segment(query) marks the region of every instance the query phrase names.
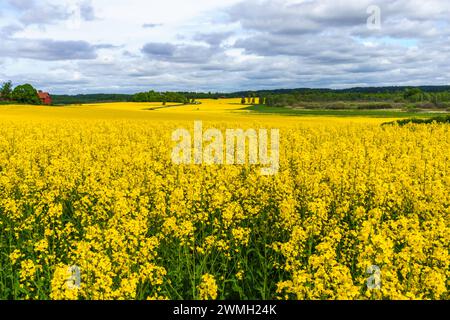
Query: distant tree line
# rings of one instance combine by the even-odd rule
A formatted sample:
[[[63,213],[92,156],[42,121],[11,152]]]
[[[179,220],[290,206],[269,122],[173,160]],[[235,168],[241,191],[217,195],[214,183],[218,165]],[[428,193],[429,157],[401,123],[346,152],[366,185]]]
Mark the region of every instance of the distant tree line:
[[[178,92],[192,99],[212,99],[229,98],[233,98],[237,97],[235,94],[231,93],[226,93],[214,92],[216,93],[210,92]]]
[[[216,99],[237,98],[242,96],[242,93],[236,93],[204,92],[186,92],[182,91],[178,92],[160,92],[150,91],[148,92],[143,92],[133,95],[132,101],[137,102],[163,102],[186,103],[190,103],[198,99]],[[251,93],[249,93],[245,96],[251,97]]]
[[[132,102],[160,102],[165,103],[169,102],[176,103],[184,103],[186,104],[190,102],[190,99],[185,95],[180,93],[174,92],[162,92],[151,91],[147,92],[143,92],[133,95]]]
[[[437,107],[442,105],[446,106],[450,101],[450,90],[446,91],[426,92],[419,88],[407,88],[403,90],[391,92],[387,91],[383,92],[336,91],[330,90],[309,90],[279,94],[266,94],[262,100],[266,105],[275,107],[294,106],[303,102],[356,102],[360,101],[371,102],[409,103],[430,103]]]
[[[1,85],[0,90],[0,101],[3,103],[17,103],[24,104],[39,105],[42,103],[38,95],[37,91],[32,85],[28,84],[19,85],[14,88],[11,81],[7,81]]]
[[[78,104],[100,103],[117,102],[131,102],[133,97],[132,95],[122,94],[81,94],[77,95],[52,95],[54,105]]]
[[[379,103],[391,104],[395,103],[428,104],[439,107],[450,107],[450,86],[423,86],[421,87],[377,87],[355,88],[337,90],[327,89],[307,89],[309,88],[264,90],[256,91],[243,91],[230,93],[210,92],[161,92],[151,91],[137,93],[133,95],[121,94],[95,94],[73,95],[52,95],[53,103],[57,105],[111,102],[149,102],[174,103],[195,103],[196,99],[240,98],[242,104],[263,104],[276,107],[297,105],[304,101],[312,103],[319,102],[347,103],[356,102],[374,102],[379,108]],[[0,86],[0,103],[42,104],[35,89],[29,84],[21,85],[14,88],[9,80]]]

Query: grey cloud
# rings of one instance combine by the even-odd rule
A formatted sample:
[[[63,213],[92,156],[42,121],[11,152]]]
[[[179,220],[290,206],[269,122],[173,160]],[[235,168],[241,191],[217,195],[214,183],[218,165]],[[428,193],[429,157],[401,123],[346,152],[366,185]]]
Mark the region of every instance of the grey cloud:
[[[7,4],[8,3],[13,7],[17,9],[24,10],[31,6],[34,6],[35,4],[34,0],[7,0]]]
[[[176,49],[175,45],[174,45],[167,43],[148,43],[143,47],[142,51],[146,54],[153,57],[172,57]]]
[[[151,29],[152,28],[156,28],[161,26],[164,24],[158,23],[145,23],[147,24],[143,24],[142,27],[145,28]]]
[[[67,60],[90,59],[94,59],[97,57],[96,48],[87,42],[83,41],[59,41],[48,39],[5,39],[0,50],[0,56],[31,59],[49,61]]]
[[[228,10],[229,20],[240,23],[244,29],[270,33],[275,34],[294,35],[298,35],[322,32],[324,27],[328,28],[345,27],[359,25],[365,25],[367,17],[366,10],[371,3],[367,0],[353,1],[344,2],[327,0],[307,1],[300,3],[294,3],[284,0],[259,1],[253,0],[240,2]]]
[[[323,55],[331,55],[356,59],[355,52],[365,50],[363,46],[357,43],[349,37],[344,37],[338,38],[323,36],[318,38],[307,36],[300,36],[294,37],[265,34],[260,34],[235,41],[234,47],[244,49],[247,53],[262,56],[292,56],[305,58],[318,59]],[[367,49],[365,53],[370,53]]]
[[[300,3],[284,0],[273,0],[267,1],[247,0],[233,6],[227,10],[228,18],[231,22],[239,22],[244,30],[254,31],[276,35],[287,35],[292,36],[310,34],[355,34],[363,36],[374,36],[412,37],[416,38],[437,36],[442,32],[448,35],[448,17],[450,13],[450,2],[437,0],[422,1],[414,0],[381,0],[374,2],[370,0],[351,0],[343,1],[327,0],[305,1]],[[375,4],[380,7],[382,19],[382,29],[378,33],[368,29],[366,23],[369,16],[367,12],[368,7]],[[443,24],[447,26],[446,31],[438,26]]]
[[[197,45],[186,45],[184,44],[178,45],[167,43],[148,43],[142,48],[142,52],[148,57],[159,60],[180,63],[195,63],[193,64],[203,63],[207,62],[212,56],[218,53],[210,47],[203,46]]]
[[[360,73],[364,74],[378,72],[383,72],[388,71],[393,67],[390,65],[380,65],[364,64],[363,64],[355,66],[352,65],[349,67],[342,70],[349,73]]]
[[[36,2],[35,0],[8,0],[8,3],[19,12],[18,21],[26,26],[31,25],[38,25],[42,26],[55,23],[59,21],[65,21],[79,14],[79,18],[85,21],[92,21],[96,19],[95,12],[90,0],[79,3],[74,6],[61,5],[57,5],[43,1]]]
[[[9,24],[11,25],[7,25],[1,28],[0,29],[0,38],[6,38],[11,36],[18,32],[22,31],[23,29],[20,25],[14,24]]]
[[[60,20],[66,20],[72,15],[65,8],[53,5],[47,5],[37,6],[33,6],[26,9],[22,14],[18,20],[25,25],[34,25],[32,24],[41,25],[50,24]]]
[[[80,12],[81,18],[85,20],[86,21],[92,21],[96,19],[95,11],[93,6],[92,5],[91,1],[86,1],[80,4]]]
[[[232,33],[234,32],[218,32],[214,33],[200,33],[195,35],[193,39],[197,41],[205,42],[206,43],[210,45],[215,47],[219,46],[227,39],[234,34]]]
[[[119,46],[110,44],[99,44],[91,46],[95,49],[113,49],[120,48],[123,46]]]

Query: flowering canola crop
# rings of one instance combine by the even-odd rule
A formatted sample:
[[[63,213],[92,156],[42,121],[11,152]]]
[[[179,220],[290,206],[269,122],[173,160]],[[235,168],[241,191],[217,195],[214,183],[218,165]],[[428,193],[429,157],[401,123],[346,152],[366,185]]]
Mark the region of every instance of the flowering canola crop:
[[[110,104],[61,108],[10,106],[0,107],[0,298],[6,299],[449,299],[450,187],[450,125],[381,126],[381,119],[316,117],[308,118],[257,115],[241,110],[237,100],[207,101],[201,105],[152,110],[140,104]],[[261,176],[255,165],[174,165],[171,160],[171,132],[179,127],[191,128],[194,120],[203,120],[206,126],[224,130],[228,128],[280,128],[280,170],[275,176]],[[377,288],[369,287],[372,266],[379,268]]]

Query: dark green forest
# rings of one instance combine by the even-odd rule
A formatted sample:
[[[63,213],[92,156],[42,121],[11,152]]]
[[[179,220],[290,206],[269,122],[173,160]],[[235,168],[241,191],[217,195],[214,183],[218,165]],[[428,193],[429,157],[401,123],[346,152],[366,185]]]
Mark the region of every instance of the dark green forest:
[[[52,95],[54,105],[77,104],[83,104],[109,102],[128,102],[132,101],[132,95],[122,94],[82,94],[78,95]]]
[[[337,109],[355,108],[370,109],[388,109],[400,106],[414,108],[450,108],[450,86],[423,86],[421,87],[384,87],[354,88],[338,90],[328,89],[309,89],[305,88],[295,89],[284,89],[253,91],[242,91],[230,93],[210,92],[160,92],[152,91],[137,93],[133,95],[117,94],[94,94],[70,96],[65,95],[61,96],[57,95],[53,96],[55,104],[75,104],[103,102],[154,102],[189,103],[196,99],[242,98],[243,102],[250,104],[260,103],[276,107],[292,106],[315,107],[326,107]]]
[[[380,88],[376,90],[351,89],[347,90],[301,90],[288,93],[269,93],[265,95],[260,95],[266,105],[275,107],[294,106],[313,106],[306,103],[323,102],[329,102],[328,106],[335,109],[351,107],[353,101],[353,106],[368,109],[387,109],[402,105],[408,104],[413,107],[428,108],[448,108],[450,105],[450,91],[429,90],[429,92],[417,87],[415,88],[404,88],[400,89],[384,90]]]

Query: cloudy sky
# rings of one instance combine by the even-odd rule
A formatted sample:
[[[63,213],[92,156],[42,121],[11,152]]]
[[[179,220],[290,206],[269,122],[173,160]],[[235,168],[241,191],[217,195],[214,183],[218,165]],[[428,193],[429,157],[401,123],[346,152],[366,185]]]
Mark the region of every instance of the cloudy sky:
[[[144,90],[232,91],[252,89],[313,87],[343,88],[356,86],[450,84],[450,0],[194,0],[0,0],[0,81],[12,80],[15,84],[27,82],[53,93],[86,93],[103,92],[132,93]]]

